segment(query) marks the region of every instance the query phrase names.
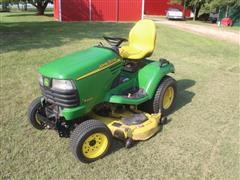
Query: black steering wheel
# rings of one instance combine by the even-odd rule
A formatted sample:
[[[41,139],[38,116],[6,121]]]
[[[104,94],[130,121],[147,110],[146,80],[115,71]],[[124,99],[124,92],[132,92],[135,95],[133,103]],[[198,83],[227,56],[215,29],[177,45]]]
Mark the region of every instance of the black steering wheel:
[[[127,40],[128,39],[118,37],[114,37],[104,36],[102,37],[115,49],[119,47],[122,42],[126,42]]]

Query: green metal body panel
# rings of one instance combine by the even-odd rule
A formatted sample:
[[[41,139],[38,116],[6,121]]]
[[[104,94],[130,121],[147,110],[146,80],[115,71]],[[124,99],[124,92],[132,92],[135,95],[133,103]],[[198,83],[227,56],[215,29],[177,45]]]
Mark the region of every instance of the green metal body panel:
[[[59,79],[69,79],[74,80],[78,78],[80,76],[85,74],[98,68],[100,64],[102,64],[109,60],[116,58],[118,58],[117,54],[112,51],[108,49],[95,47],[93,47],[82,51],[76,52],[72,54],[59,58],[47,64],[40,67],[38,71],[44,76]]]
[[[122,74],[127,77],[129,78],[129,80],[114,89],[110,90],[109,94],[105,100],[106,101],[112,103],[127,104],[138,105],[152,98],[153,97],[157,87],[162,78],[167,74],[171,72],[174,72],[174,67],[171,63],[163,67],[160,67],[160,63],[156,61],[149,60],[145,60],[146,65],[138,71],[134,73],[127,73],[123,71]],[[128,89],[132,87],[136,87],[139,88],[144,89],[147,95],[141,98],[135,99],[133,99],[117,95],[113,95]]]
[[[65,108],[60,112],[60,116],[64,117],[67,120],[71,120],[76,119],[86,114],[86,110],[87,110],[85,105],[80,105],[80,106],[72,108]]]
[[[169,63],[162,67],[160,67],[160,63],[157,61],[153,61],[147,65],[138,72],[138,79],[139,87],[144,89],[147,93],[150,98],[150,99],[154,96],[156,89],[158,86],[162,78],[169,73],[174,73],[175,71],[173,64]]]
[[[134,73],[123,70],[123,60],[113,51],[107,48],[93,47],[58,59],[43,66],[39,69],[39,73],[46,77],[60,79],[71,80],[74,82],[80,98],[80,104],[78,107],[70,108],[63,108],[60,114],[62,116],[67,120],[72,120],[85,115],[91,111],[94,106],[100,103],[106,102],[122,104],[129,104],[138,105],[152,98],[162,78],[167,74],[174,71],[174,66],[170,63],[161,68],[159,62],[150,60],[144,60],[145,66]],[[145,97],[132,99],[120,94],[123,92],[133,87],[145,89],[146,95]],[[113,88],[113,83],[119,76],[124,78],[125,80]]]

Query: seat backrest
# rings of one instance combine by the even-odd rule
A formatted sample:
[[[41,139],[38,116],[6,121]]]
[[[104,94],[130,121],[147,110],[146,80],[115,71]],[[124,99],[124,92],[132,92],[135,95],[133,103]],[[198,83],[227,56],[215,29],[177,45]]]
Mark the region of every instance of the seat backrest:
[[[129,34],[129,46],[144,50],[144,51],[148,51],[147,54],[151,55],[153,51],[155,46],[156,34],[156,30],[155,23],[151,20],[144,19],[137,22],[133,28],[131,30]]]

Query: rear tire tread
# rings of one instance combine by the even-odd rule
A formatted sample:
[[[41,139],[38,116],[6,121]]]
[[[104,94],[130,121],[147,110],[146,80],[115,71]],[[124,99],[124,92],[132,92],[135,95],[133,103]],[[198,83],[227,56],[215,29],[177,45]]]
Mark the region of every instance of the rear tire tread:
[[[174,91],[174,98],[172,103],[170,107],[166,110],[164,110],[161,106],[161,115],[163,116],[167,116],[172,110],[174,106],[177,91],[176,86],[176,80],[171,77],[167,75],[164,77],[163,77],[159,84],[159,85],[156,90],[155,94],[153,97],[153,98],[146,102],[141,105],[140,104],[140,109],[149,113],[158,113],[160,108],[160,104],[163,105],[159,102],[162,101],[163,101],[163,96],[166,89],[170,85],[173,87]],[[160,99],[161,97],[161,100]]]
[[[161,109],[162,112],[161,112],[163,116],[167,115],[171,112],[174,105],[176,94],[177,93],[176,86],[176,80],[169,76],[165,76],[163,80],[160,84],[158,88],[154,97],[153,104],[153,111],[154,113],[158,113],[160,108],[159,105],[160,107],[159,99],[163,97],[160,96],[163,96],[167,87],[172,86],[174,90],[174,97],[173,101],[171,105],[167,110],[163,110],[162,106]]]

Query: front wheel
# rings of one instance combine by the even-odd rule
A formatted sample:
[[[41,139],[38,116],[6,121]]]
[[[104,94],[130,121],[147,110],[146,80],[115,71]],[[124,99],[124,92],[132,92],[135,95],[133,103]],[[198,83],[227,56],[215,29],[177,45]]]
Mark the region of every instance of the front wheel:
[[[41,97],[37,97],[39,98],[34,99],[30,105],[28,111],[28,119],[31,125],[35,128],[39,130],[41,130],[45,129],[45,127],[44,123],[40,120],[39,113],[41,111],[42,107],[41,101]]]
[[[108,152],[110,148],[112,139],[112,136],[110,130],[101,122],[97,120],[87,120],[76,127],[74,131],[72,133],[70,137],[71,143],[71,147],[72,151],[76,158],[82,162],[87,163],[89,163],[95,161],[100,158],[104,157]]]

